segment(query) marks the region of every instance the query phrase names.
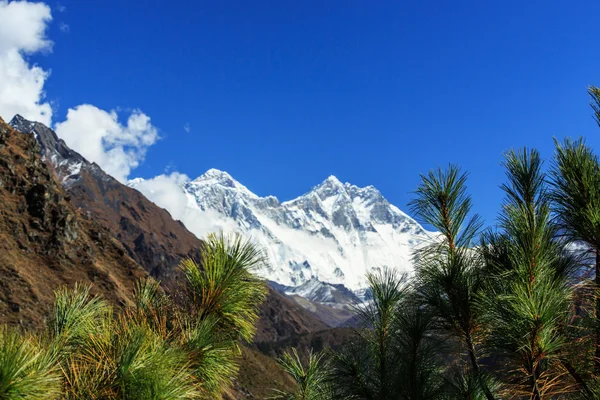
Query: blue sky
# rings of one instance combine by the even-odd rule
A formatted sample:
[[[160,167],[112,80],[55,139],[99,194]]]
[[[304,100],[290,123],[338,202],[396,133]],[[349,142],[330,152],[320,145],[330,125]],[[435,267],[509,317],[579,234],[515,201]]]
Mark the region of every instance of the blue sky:
[[[150,117],[162,138],[148,149],[144,162],[128,176],[150,177],[175,169],[193,178],[211,167],[226,170],[258,195],[274,194],[283,201],[298,196],[331,174],[360,186],[373,184],[392,202],[404,210],[418,182],[418,175],[438,166],[454,162],[470,172],[469,186],[477,210],[492,224],[501,200],[502,152],[512,147],[528,146],[538,148],[546,158],[552,156],[552,137],[585,135],[592,146],[600,150],[600,131],[591,117],[586,87],[600,82],[599,24],[600,4],[597,0],[563,1],[328,1],[119,1],[63,0],[50,4],[53,18],[47,35],[54,43],[52,51],[33,54],[29,60],[52,72],[43,86],[57,121],[65,118],[68,108],[85,103],[125,113],[137,108]]]

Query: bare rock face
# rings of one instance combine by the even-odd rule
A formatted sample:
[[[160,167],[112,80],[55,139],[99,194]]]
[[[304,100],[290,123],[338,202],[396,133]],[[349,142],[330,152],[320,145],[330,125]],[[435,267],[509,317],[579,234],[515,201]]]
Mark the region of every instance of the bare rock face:
[[[96,222],[85,219],[69,200],[70,196],[54,178],[39,154],[40,148],[34,137],[16,131],[0,119],[0,222],[0,323],[20,324],[33,327],[41,325],[54,298],[54,290],[63,285],[71,285],[77,282],[94,284],[94,290],[117,304],[129,301],[130,292],[134,281],[147,273],[127,253],[122,244],[113,238],[106,228]]]
[[[180,279],[177,267],[183,257],[200,258],[199,250],[202,242],[179,221],[174,220],[166,210],[157,206],[138,191],[123,184],[104,172],[98,165],[90,162],[73,150],[50,129],[42,124],[25,120],[17,115],[11,122],[11,126],[25,133],[19,135],[31,145],[31,156],[37,160],[39,167],[56,188],[64,187],[61,191],[78,210],[80,219],[97,228],[93,235],[104,240],[114,240],[122,245],[121,249],[148,273],[161,280],[166,290],[171,292]],[[271,289],[268,299],[263,306],[256,341],[279,341],[295,335],[325,329],[329,327],[313,314],[282,294]],[[48,215],[47,204],[50,195],[46,188],[38,188],[24,177],[16,186],[29,186],[33,214]],[[50,224],[56,226],[64,224],[65,228],[59,235],[63,243],[79,233],[67,227],[78,221],[72,222],[66,215]],[[230,185],[236,184],[231,180]]]
[[[128,255],[152,275],[161,280],[167,285],[173,285],[177,278],[176,268],[182,258],[189,257],[199,259],[200,239],[188,231],[180,221],[175,221],[167,211],[157,206],[136,190],[124,185],[106,173],[96,164],[89,161],[72,149],[49,128],[40,123],[28,121],[17,114],[11,122],[11,126],[28,135],[31,139],[39,143],[39,152],[71,198],[71,202],[82,211],[83,216],[90,221],[97,221],[109,229],[113,237],[122,243]]]
[[[115,304],[129,302],[133,283],[139,278],[150,274],[161,280],[165,289],[172,294],[179,278],[177,266],[183,257],[199,258],[199,249],[202,242],[179,221],[175,221],[167,211],[157,206],[135,189],[123,185],[67,146],[52,130],[41,124],[16,116],[9,126],[0,120],[0,323],[18,324],[27,328],[41,326],[50,309],[54,297],[53,291],[61,285],[72,285],[76,282],[93,283],[93,289]],[[262,308],[255,341],[262,344],[275,343],[329,328],[319,318],[284,295],[272,290]],[[230,398],[265,398],[274,386],[282,389],[292,387],[288,377],[282,373],[275,360],[250,346],[244,348],[240,374]]]

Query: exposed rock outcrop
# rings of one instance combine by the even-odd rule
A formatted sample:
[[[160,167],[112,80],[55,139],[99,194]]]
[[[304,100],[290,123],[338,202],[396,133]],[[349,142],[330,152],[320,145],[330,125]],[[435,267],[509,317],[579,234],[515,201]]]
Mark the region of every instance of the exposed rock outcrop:
[[[0,222],[0,321],[32,327],[41,325],[54,298],[54,290],[62,285],[71,285],[76,282],[93,283],[95,292],[100,292],[107,298],[117,304],[128,301],[134,281],[147,273],[130,257],[121,243],[113,237],[105,227],[96,221],[83,218],[80,212],[70,201],[70,196],[54,178],[39,154],[40,148],[34,137],[14,130],[0,119]]]

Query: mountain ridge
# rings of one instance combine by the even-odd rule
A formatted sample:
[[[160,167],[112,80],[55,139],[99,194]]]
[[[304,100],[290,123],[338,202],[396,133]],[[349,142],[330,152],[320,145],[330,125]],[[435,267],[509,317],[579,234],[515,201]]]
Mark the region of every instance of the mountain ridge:
[[[180,260],[188,256],[199,261],[200,255],[201,239],[189,231],[181,221],[174,220],[168,211],[155,204],[138,191],[124,185],[106,173],[96,164],[89,161],[72,149],[51,129],[40,123],[29,121],[18,115],[11,120],[10,125],[17,131],[21,129],[23,134],[32,135],[39,144],[39,152],[46,163],[48,169],[62,185],[69,195],[69,200],[81,211],[82,217],[105,226],[122,245],[130,257],[137,262],[151,275],[161,280],[166,289],[172,289],[180,278],[176,270]],[[258,324],[256,341],[271,341],[314,330],[326,329],[327,325],[293,301],[273,289],[269,289],[269,296],[261,308],[262,317]],[[73,164],[79,165],[77,175],[70,173]]]
[[[0,196],[3,206],[0,210],[0,294],[0,322],[27,328],[41,327],[54,299],[53,290],[63,285],[71,286],[76,282],[92,285],[93,293],[101,293],[116,306],[131,301],[131,292],[137,279],[150,274],[160,279],[164,289],[177,301],[178,293],[175,285],[181,277],[176,267],[181,258],[190,256],[197,259],[196,254],[203,242],[186,229],[185,225],[135,189],[125,186],[66,145],[53,130],[40,123],[32,122],[17,115],[9,125],[0,120]],[[267,299],[261,306],[254,343],[242,346],[242,363],[237,381],[229,399],[257,398],[275,388],[283,389],[291,386],[290,380],[279,368],[276,360],[260,353],[257,347],[270,348],[277,342],[313,332],[329,330],[329,326],[314,313],[298,304],[295,300],[269,288]]]
[[[193,232],[201,236],[209,232],[187,224],[186,220],[203,219],[210,221],[210,230],[236,231],[252,238],[266,249],[270,267],[258,272],[265,278],[288,287],[300,286],[313,279],[330,284],[341,284],[354,291],[361,292],[366,286],[365,274],[386,267],[394,268],[404,272],[412,271],[411,256],[415,247],[432,238],[432,233],[427,231],[413,219],[391,203],[372,185],[361,188],[348,182],[344,183],[332,175],[299,197],[282,202],[275,196],[258,196],[228,173],[214,168],[193,179],[180,182],[176,188],[186,197],[186,212],[181,219]],[[152,180],[137,178],[127,183],[169,210],[169,205],[153,198]]]
[[[54,299],[54,289],[77,282],[92,286],[93,293],[100,293],[114,304],[126,304],[131,301],[131,290],[136,280],[147,275],[146,271],[128,255],[123,245],[113,237],[108,229],[97,221],[85,218],[84,213],[72,204],[71,197],[64,187],[53,175],[46,162],[42,161],[39,154],[40,147],[33,137],[15,130],[0,119],[0,225],[0,323],[17,324],[26,328],[38,328],[42,326]]]
[[[121,238],[131,256],[150,272],[172,275],[173,260],[161,263],[161,254],[173,254],[172,250],[152,247],[149,236],[162,232],[168,247],[178,249],[179,256],[189,256],[196,246],[196,238],[215,231],[237,232],[253,239],[265,248],[269,261],[269,267],[259,272],[265,278],[291,288],[301,286],[312,280],[323,282],[320,292],[329,291],[329,285],[342,285],[361,296],[366,286],[365,274],[389,267],[405,272],[412,272],[412,250],[422,242],[431,238],[431,234],[405,213],[393,205],[373,186],[359,187],[331,175],[303,195],[282,202],[274,196],[258,196],[226,172],[212,168],[194,179],[182,179],[170,190],[183,201],[174,205],[155,197],[151,181],[140,178],[130,180],[127,188],[67,146],[52,130],[16,115],[11,123],[16,129],[34,134],[42,148],[42,156],[48,159],[65,186],[91,217],[100,219],[125,236]],[[153,203],[149,214],[165,212],[164,220],[180,219],[176,223],[183,228],[181,235],[170,233],[181,229],[177,227],[164,228],[165,224],[140,229],[137,220],[148,220],[140,215],[149,211],[132,205],[142,202],[139,193],[162,209],[155,212]],[[152,260],[142,260],[138,254],[149,255]],[[189,230],[197,237],[181,240],[189,235]],[[317,300],[325,302],[329,301],[320,295]]]

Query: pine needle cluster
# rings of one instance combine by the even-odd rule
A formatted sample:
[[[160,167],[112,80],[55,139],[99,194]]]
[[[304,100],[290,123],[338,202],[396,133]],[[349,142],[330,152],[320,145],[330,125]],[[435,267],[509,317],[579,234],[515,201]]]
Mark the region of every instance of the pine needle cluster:
[[[182,261],[181,267],[187,280],[182,291],[186,293],[184,305],[177,305],[162,290],[158,281],[148,278],[137,282],[133,292],[133,304],[117,309],[101,297],[91,294],[91,286],[76,285],[72,288],[60,288],[55,293],[56,300],[44,334],[36,336],[0,326],[0,399],[69,399],[73,400],[162,399],[218,399],[230,387],[238,369],[239,341],[252,339],[259,306],[266,296],[266,284],[253,275],[253,270],[265,261],[261,251],[254,245],[237,236],[212,235],[205,241],[200,266],[191,260]]]
[[[481,220],[472,210],[472,202],[466,187],[467,175],[456,166],[434,170],[422,176],[410,207],[417,218],[435,229],[437,236],[416,250],[414,256],[415,274],[410,277],[401,277],[388,270],[367,276],[373,301],[356,309],[363,325],[354,331],[354,339],[339,351],[329,353],[320,374],[330,382],[330,391],[308,397],[289,397],[315,400],[342,399],[441,399],[445,400],[544,399],[600,399],[600,160],[582,139],[561,142],[555,141],[556,151],[550,169],[545,169],[539,152],[528,149],[511,150],[505,154],[506,183],[500,186],[504,193],[501,211],[493,228],[485,229]],[[592,86],[589,90],[594,118],[600,127],[600,89]]]

